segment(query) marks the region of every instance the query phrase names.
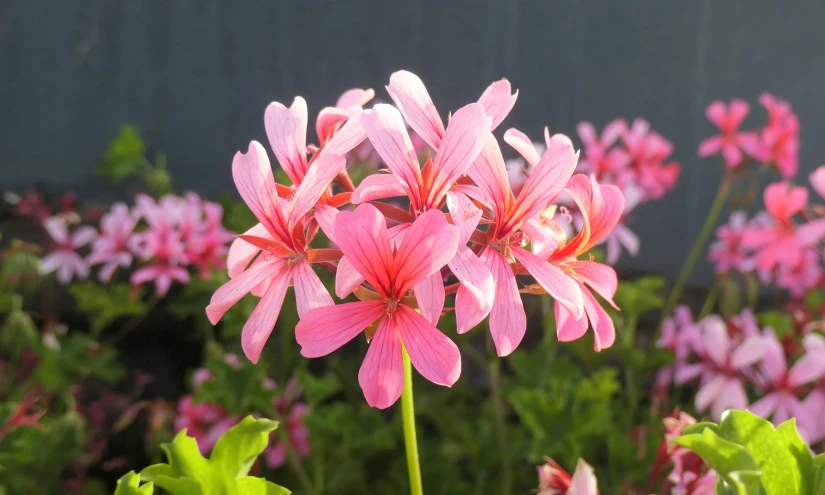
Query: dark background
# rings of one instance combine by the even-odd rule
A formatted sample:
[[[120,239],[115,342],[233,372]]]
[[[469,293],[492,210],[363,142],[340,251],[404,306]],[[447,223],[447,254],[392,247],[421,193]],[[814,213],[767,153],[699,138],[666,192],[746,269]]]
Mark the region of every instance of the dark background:
[[[520,91],[519,101],[503,127],[515,126],[538,138],[544,124],[558,132],[573,133],[577,122],[588,119],[600,127],[613,118],[642,116],[675,144],[674,158],[684,165],[677,190],[660,202],[640,207],[631,225],[642,237],[642,253],[637,259],[623,258],[620,267],[675,276],[709,208],[721,170],[720,160],[696,158],[697,143],[715,130],[704,118],[704,107],[715,98],[745,97],[755,106],[749,124],[765,121],[755,99],[764,90],[791,100],[802,121],[801,183],[809,171],[825,161],[819,137],[825,135],[825,32],[825,2],[727,1],[664,2],[654,1],[528,1],[506,0],[390,2],[375,0],[281,2],[273,0],[234,1],[224,0],[0,0],[0,187],[19,191],[36,184],[56,192],[70,187],[83,199],[112,200],[126,195],[95,175],[95,165],[122,122],[137,123],[151,147],[166,151],[176,186],[212,195],[234,190],[230,174],[231,156],[254,138],[265,142],[262,117],[266,104],[274,99],[288,104],[297,93],[309,100],[311,124],[315,113],[349,87],[373,87],[383,99],[390,72],[403,68],[419,73],[442,113],[474,100],[490,82],[506,75]],[[694,276],[693,282],[709,282],[710,268],[705,264]]]

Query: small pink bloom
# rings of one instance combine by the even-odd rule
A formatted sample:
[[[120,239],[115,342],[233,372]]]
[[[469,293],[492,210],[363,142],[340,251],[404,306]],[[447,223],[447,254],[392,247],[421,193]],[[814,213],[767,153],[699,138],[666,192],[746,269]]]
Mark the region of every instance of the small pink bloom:
[[[78,254],[77,250],[89,243],[95,238],[96,232],[94,228],[87,226],[82,226],[70,233],[65,221],[59,217],[50,217],[43,221],[43,226],[50,237],[52,248],[49,254],[42,259],[40,265],[40,273],[44,275],[57,271],[57,280],[64,285],[70,282],[72,278],[87,279],[89,272],[89,267],[86,261]]]
[[[329,354],[354,338],[373,323],[378,323],[359,373],[359,381],[369,405],[379,408],[389,407],[400,397],[404,380],[402,365],[402,345],[406,348],[413,366],[426,378],[436,384],[450,386],[458,379],[461,368],[461,358],[456,345],[406,303],[407,292],[437,272],[454,257],[459,245],[460,231],[448,223],[443,213],[433,210],[421,214],[407,230],[397,249],[393,249],[383,215],[371,204],[362,204],[353,211],[340,211],[335,223],[336,241],[349,262],[376,290],[380,298],[314,309],[304,315],[296,328],[296,338],[305,357],[319,357]]]
[[[303,417],[309,412],[308,407],[304,404],[300,402],[284,408],[279,407],[280,416],[283,417],[288,413],[287,421],[281,427],[286,428],[289,438],[290,446],[299,457],[308,457],[311,452],[309,437],[309,431],[303,421]],[[270,436],[270,443],[264,452],[264,456],[267,466],[274,469],[283,466],[286,462],[286,452],[285,445],[281,441],[278,432],[273,432]]]
[[[176,431],[187,429],[187,434],[195,438],[202,455],[207,455],[222,435],[238,422],[239,418],[230,416],[220,405],[208,403],[195,403],[192,397],[187,395],[180,399],[178,403],[178,415],[175,420],[175,427]]]
[[[658,386],[664,388],[669,387],[674,377],[681,375],[688,362],[688,358],[691,353],[699,354],[703,351],[702,332],[698,323],[694,322],[689,306],[677,306],[674,312],[674,316],[665,320],[662,326],[661,337],[656,343],[657,348],[667,349],[673,352],[675,359],[674,365],[663,368],[657,381]]]
[[[749,251],[742,245],[742,239],[749,227],[746,213],[742,211],[736,211],[731,214],[728,224],[718,227],[716,231],[717,239],[709,248],[708,258],[715,266],[716,272],[720,274],[726,273],[732,269],[742,273],[748,273],[754,270],[755,262]]]
[[[598,495],[597,485],[597,481],[592,467],[583,460],[579,459],[576,470],[572,477],[554,461],[549,458],[545,458],[546,464],[537,467],[539,482],[539,486],[537,495]]]
[[[811,382],[821,379],[825,373],[825,353],[817,351],[807,353],[800,357],[792,367],[788,370],[784,348],[771,330],[767,328],[764,338],[764,353],[756,380],[757,388],[764,394],[762,398],[750,405],[750,410],[755,414],[771,420],[777,425],[792,417],[796,418],[801,430],[809,430],[817,420],[819,412],[814,416],[808,415],[815,412],[805,408],[800,398],[801,387]]]
[[[704,412],[710,408],[712,418],[718,421],[726,409],[744,409],[749,405],[743,382],[753,377],[752,366],[761,360],[764,352],[764,343],[762,337],[758,336],[743,338],[737,336],[731,337],[727,326],[721,318],[715,315],[711,315],[702,320],[704,351],[702,355],[703,363],[691,364],[683,367],[680,375],[676,377],[677,383],[686,383],[701,374],[701,385],[695,400],[697,411]]]
[[[757,146],[759,158],[765,161],[773,163],[785,179],[793,178],[797,174],[798,168],[799,140],[800,124],[797,116],[791,109],[790,104],[767,93],[760,95],[760,102],[768,112],[768,122],[766,126],[761,132]]]
[[[92,253],[88,256],[87,261],[92,266],[102,264],[99,274],[99,279],[105,283],[110,282],[117,267],[128,268],[133,260],[133,254],[130,248],[130,241],[139,217],[123,203],[115,203],[111,208],[101,219],[99,233],[92,243]]]
[[[740,132],[739,128],[747,115],[750,108],[748,103],[740,99],[734,99],[727,105],[721,101],[714,101],[706,109],[707,118],[721,130],[720,135],[708,138],[699,145],[698,155],[704,157],[720,153],[723,155],[727,167],[732,169],[740,166],[743,161],[743,149],[752,149],[757,140],[757,136],[753,133],[747,132]]]

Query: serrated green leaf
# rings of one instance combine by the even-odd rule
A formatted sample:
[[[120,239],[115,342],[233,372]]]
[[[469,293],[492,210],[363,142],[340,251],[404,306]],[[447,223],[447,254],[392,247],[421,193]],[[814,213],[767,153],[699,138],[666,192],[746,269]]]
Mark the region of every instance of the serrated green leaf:
[[[152,482],[147,483],[140,487],[141,476],[133,471],[131,471],[118,480],[114,495],[152,495],[154,491],[154,486]]]
[[[757,471],[758,467],[753,458],[743,446],[720,437],[712,428],[705,428],[699,433],[683,435],[674,442],[685,447],[697,454],[721,476],[726,477],[735,471]]]
[[[293,492],[285,488],[263,479],[254,477],[245,477],[237,480],[237,485],[239,492],[245,495],[289,495]]]
[[[209,462],[217,469],[221,469],[226,476],[232,478],[244,477],[249,471],[256,458],[264,451],[269,441],[269,434],[277,428],[278,422],[265,419],[257,419],[249,416],[230,429],[219,439],[214,448]]]
[[[815,476],[814,488],[812,493],[815,495],[825,495],[825,454],[820,454],[813,457],[813,465]]]

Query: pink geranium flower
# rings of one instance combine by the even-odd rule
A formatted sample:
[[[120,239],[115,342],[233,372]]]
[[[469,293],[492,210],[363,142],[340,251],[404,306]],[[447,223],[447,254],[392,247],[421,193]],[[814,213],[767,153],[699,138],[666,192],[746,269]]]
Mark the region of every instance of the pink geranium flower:
[[[758,141],[755,133],[749,132],[740,132],[739,128],[746,117],[750,108],[748,103],[740,99],[734,99],[727,105],[721,101],[714,101],[706,108],[706,117],[721,130],[720,135],[708,138],[700,143],[698,154],[703,157],[721,153],[725,161],[727,167],[731,169],[739,167],[743,161],[743,149],[750,150],[754,149]]]
[[[312,309],[333,304],[331,297],[309,263],[324,261],[324,252],[318,252],[318,257],[311,256],[308,247],[314,234],[307,232],[304,219],[327,190],[331,181],[343,170],[346,161],[341,156],[326,154],[315,160],[300,178],[301,184],[295,192],[290,203],[279,198],[270,163],[265,151],[259,143],[252,141],[246,154],[237,153],[233,161],[233,179],[243,199],[261,223],[240,237],[246,244],[238,245],[233,253],[231,247],[228,263],[229,273],[233,278],[214,293],[206,312],[211,323],[216,324],[230,308],[246,294],[260,288],[261,300],[244,326],[242,333],[242,345],[245,355],[253,362],[257,362],[278,317],[288,286],[294,284],[298,314],[302,317]],[[295,174],[302,169],[292,169]]]
[[[424,377],[436,384],[450,386],[458,379],[461,368],[461,358],[456,345],[409,305],[408,291],[440,270],[458,251],[460,233],[458,228],[449,224],[443,213],[433,210],[421,214],[407,230],[397,249],[393,249],[384,216],[372,204],[362,204],[353,211],[342,211],[336,219],[335,228],[336,241],[349,261],[376,291],[376,296],[371,299],[314,309],[305,314],[296,327],[296,337],[304,357],[319,357],[329,354],[354,338],[370,325],[377,323],[366,357],[359,372],[359,381],[369,405],[379,408],[389,407],[400,397],[403,387],[402,346],[406,349],[413,365]]]
[[[748,273],[754,270],[755,262],[749,251],[742,245],[742,240],[749,228],[747,214],[743,211],[735,211],[731,215],[728,223],[717,228],[716,233],[717,239],[709,248],[708,258],[715,266],[716,272],[720,274],[727,273],[732,269],[742,273]]]
[[[798,169],[799,139],[800,125],[797,115],[792,111],[789,103],[779,99],[768,93],[764,93],[759,97],[760,102],[768,112],[768,123],[760,133],[759,151],[763,160],[774,163],[780,173],[787,179],[792,178],[797,174]]]
[[[712,418],[718,421],[726,409],[745,409],[748,405],[748,400],[744,385],[745,380],[751,381],[753,374],[752,366],[761,360],[764,352],[764,342],[761,336],[743,337],[739,335],[732,337],[725,322],[718,315],[711,315],[701,321],[704,348],[700,356],[704,362],[683,366],[675,376],[676,382],[682,384],[701,376],[701,385],[695,399],[696,408],[700,413],[710,409]]]
[[[808,191],[802,187],[791,187],[786,181],[770,184],[765,190],[764,195],[765,207],[772,221],[772,225],[750,229],[744,233],[741,241],[743,246],[757,250],[755,261],[757,269],[761,272],[769,272],[777,267],[793,269],[802,262],[804,248],[813,246],[825,236],[825,219],[815,220],[799,226],[793,222],[793,217],[804,211],[808,201]]]
[[[783,346],[776,338],[772,330],[767,329],[764,338],[764,354],[760,364],[756,382],[757,388],[765,395],[749,407],[752,413],[773,421],[776,426],[792,417],[796,418],[801,430],[805,431],[817,421],[820,411],[811,411],[805,408],[800,398],[800,387],[822,378],[825,373],[825,354],[817,351],[808,352],[798,359],[789,371]]]
[[[56,272],[58,281],[62,284],[67,284],[75,277],[82,279],[87,279],[89,272],[88,263],[77,253],[78,249],[91,242],[97,236],[94,228],[87,226],[82,226],[70,233],[65,220],[59,217],[51,217],[43,220],[43,227],[49,235],[52,247],[51,252],[40,261],[40,273],[44,275]]]
[[[598,495],[597,485],[597,481],[592,467],[583,460],[579,459],[576,469],[572,477],[554,461],[549,458],[545,458],[546,464],[537,467],[539,482],[539,487],[536,495]]]
[[[676,375],[680,375],[682,370],[688,363],[688,358],[691,353],[701,353],[703,348],[702,341],[702,334],[699,323],[694,321],[690,308],[683,305],[675,307],[674,316],[666,319],[662,324],[661,335],[656,344],[658,348],[670,350],[675,355],[675,363],[660,370],[657,376],[657,385],[663,389],[669,387]]]
[[[134,233],[134,229],[138,221],[138,215],[122,203],[115,203],[111,208],[101,219],[99,233],[92,243],[92,252],[86,260],[91,266],[102,264],[99,274],[99,279],[105,283],[110,282],[117,267],[128,268],[133,260],[133,254],[130,248],[130,240]]]

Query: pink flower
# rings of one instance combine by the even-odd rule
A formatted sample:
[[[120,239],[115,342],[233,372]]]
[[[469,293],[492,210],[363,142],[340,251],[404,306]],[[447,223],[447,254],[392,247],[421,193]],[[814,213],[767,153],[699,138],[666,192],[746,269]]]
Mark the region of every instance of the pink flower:
[[[694,321],[689,307],[683,305],[675,307],[674,316],[665,320],[662,326],[660,339],[656,343],[656,347],[672,351],[675,357],[675,363],[660,370],[657,379],[657,385],[662,388],[667,388],[671,383],[675,375],[680,375],[682,370],[688,363],[688,358],[691,353],[701,353],[703,349],[702,334],[699,324]]]
[[[608,265],[615,265],[619,259],[623,248],[632,256],[637,256],[640,249],[640,239],[626,224],[629,220],[629,216],[632,211],[641,202],[641,191],[633,185],[629,185],[621,191],[625,200],[625,205],[623,214],[619,221],[609,234],[606,241],[606,260]]]
[[[615,142],[619,139],[626,128],[627,123],[619,118],[606,125],[600,137],[591,123],[582,121],[577,127],[578,133],[584,145],[584,158],[579,164],[582,172],[595,174],[601,181],[609,182],[609,178],[604,176],[627,167],[631,159],[626,150],[619,148],[611,148]]]
[[[795,298],[803,298],[806,292],[821,285],[823,276],[822,257],[816,249],[812,248],[804,248],[801,254],[801,262],[797,265],[792,267],[786,266],[780,266],[777,271],[775,277],[775,285],[779,288],[788,290],[791,296]]]
[[[819,420],[825,405],[825,380],[820,378],[815,384],[814,388],[803,401],[808,417],[817,420],[810,423],[805,431],[805,439],[812,445],[821,442],[825,437],[825,422]],[[820,359],[825,359],[825,337],[819,334],[812,333],[805,336],[803,342],[807,355],[815,355],[820,356]]]
[[[811,185],[820,197],[825,198],[825,165],[818,167],[815,171],[810,174],[809,178]]]
[[[94,228],[87,226],[82,226],[70,233],[65,221],[59,217],[50,217],[43,221],[43,227],[49,235],[53,246],[49,254],[42,259],[40,265],[40,274],[45,275],[56,271],[58,281],[65,285],[75,276],[80,279],[87,279],[89,272],[89,267],[86,261],[77,253],[78,249],[91,242],[97,236]]]
[[[792,178],[797,174],[798,168],[799,139],[800,125],[797,115],[791,109],[790,104],[767,93],[763,93],[759,98],[760,102],[768,112],[768,122],[766,126],[761,132],[758,147],[761,159],[774,163],[780,173],[787,179]]]
[[[228,252],[227,244],[234,239],[233,235],[222,227],[223,208],[219,204],[202,200],[196,193],[187,193],[182,203],[182,210],[181,223],[179,227],[184,245],[184,256],[187,262],[199,268],[202,277],[207,279],[211,268],[225,268],[225,259]]]
[[[115,203],[111,208],[101,219],[99,233],[92,243],[92,253],[88,256],[87,261],[92,266],[99,264],[103,265],[99,273],[99,279],[105,283],[110,282],[117,267],[128,268],[134,259],[129,246],[139,217],[123,203]]]
[[[393,173],[372,175],[364,179],[352,195],[351,200],[354,204],[402,194],[409,198],[414,217],[426,211],[437,210],[446,202],[455,224],[462,229],[462,238],[457,255],[447,263],[451,271],[466,289],[460,297],[471,296],[483,310],[480,314],[468,314],[458,303],[456,315],[460,333],[473,327],[486,316],[492,306],[493,280],[487,268],[466,245],[481,217],[481,212],[460,188],[452,190],[455,183],[466,171],[477,157],[489,136],[491,118],[485,114],[485,109],[481,104],[473,103],[456,111],[445,132],[433,130],[433,135],[438,137],[435,160],[428,160],[422,171],[406,132],[400,111],[388,105],[378,105],[363,114],[362,121],[369,138],[384,161]],[[443,276],[436,272],[432,278],[414,289],[422,315],[435,325],[443,309],[444,301]],[[353,285],[349,284],[337,292],[338,297],[345,297]],[[400,94],[402,90],[413,91],[407,86],[395,90]],[[416,108],[408,102],[406,108]],[[441,124],[440,119],[433,127]]]
[[[746,213],[742,211],[736,211],[731,214],[728,224],[718,227],[716,231],[717,239],[709,248],[708,258],[715,266],[716,272],[720,274],[726,273],[732,269],[742,273],[748,273],[754,270],[755,266],[754,259],[742,244],[742,239],[749,227]]]
[[[165,196],[158,202],[146,195],[137,195],[136,200],[137,208],[149,225],[149,230],[136,234],[129,239],[130,247],[141,259],[151,263],[131,273],[130,282],[135,287],[151,281],[155,282],[156,294],[163,298],[168,292],[174,280],[184,284],[188,283],[190,279],[188,271],[182,266],[186,261],[181,233],[176,227],[180,223],[181,207],[179,199],[170,195]]]
[[[729,335],[727,326],[721,318],[715,315],[711,315],[702,320],[704,351],[701,356],[704,362],[683,366],[675,378],[677,383],[685,383],[701,375],[701,385],[695,399],[696,410],[702,413],[710,408],[712,418],[718,421],[726,409],[745,409],[749,404],[743,381],[752,377],[752,366],[761,360],[764,352],[764,343],[761,336],[742,338]]]
[[[813,246],[825,236],[825,220],[819,219],[797,227],[792,218],[804,210],[808,201],[808,191],[802,187],[791,187],[786,181],[770,184],[764,191],[764,200],[767,211],[773,222],[768,226],[749,229],[743,236],[741,242],[744,247],[758,250],[755,257],[756,267],[762,272],[769,272],[777,267],[793,269],[802,262],[803,248]]]
[[[754,149],[758,137],[752,132],[739,132],[739,128],[749,111],[749,104],[741,99],[733,99],[728,105],[718,100],[711,103],[706,110],[706,117],[721,130],[720,135],[708,138],[700,143],[698,153],[702,158],[719,153],[723,155],[727,167],[731,169],[736,168],[743,163],[743,149]]]
[[[206,312],[211,323],[216,324],[233,305],[249,292],[260,292],[261,300],[244,326],[242,333],[242,345],[245,355],[253,362],[257,362],[264,346],[276,323],[288,286],[294,285],[298,314],[302,317],[312,309],[333,304],[331,297],[309,263],[327,260],[312,257],[308,247],[314,234],[306,232],[305,218],[328,188],[331,181],[344,169],[345,161],[341,156],[326,154],[319,157],[304,172],[298,155],[291,158],[292,173],[301,182],[289,203],[279,198],[270,163],[265,151],[258,142],[252,141],[246,154],[237,153],[233,161],[233,178],[241,196],[261,223],[240,236],[244,244],[232,244],[227,262],[231,279],[214,293]],[[282,149],[287,146],[282,143],[278,147]]]
[[[757,388],[765,395],[749,407],[752,413],[771,420],[777,425],[792,417],[796,418],[801,430],[807,430],[816,422],[820,412],[808,411],[800,399],[800,387],[822,378],[825,373],[825,354],[816,351],[808,352],[798,359],[792,367],[788,370],[784,348],[776,338],[772,330],[766,329],[764,339],[764,354],[760,364],[756,382]]]
[[[640,189],[641,195],[639,202],[643,203],[651,199],[659,199],[669,190],[673,188],[680,174],[681,166],[674,162],[665,163],[673,151],[672,143],[654,131],[650,130],[649,123],[642,119],[635,119],[630,129],[623,125],[622,132],[622,140],[630,157],[630,166],[619,171],[611,182],[624,190],[630,185],[634,185]]]
[[[579,459],[575,473],[572,477],[554,461],[549,458],[545,458],[546,464],[537,467],[539,482],[539,486],[537,495],[598,495],[597,485],[597,481],[592,467],[583,460]]]
[[[290,446],[300,458],[309,456],[311,452],[309,440],[309,431],[302,419],[309,411],[308,407],[304,404],[299,402],[290,408],[287,419],[281,427],[287,428]],[[267,466],[274,469],[283,466],[286,462],[286,447],[280,440],[278,432],[273,432],[270,436],[270,443],[264,452],[264,458]],[[282,417],[286,414],[287,410],[281,410]]]
[[[220,405],[209,403],[195,403],[192,397],[188,395],[180,399],[178,403],[178,415],[175,420],[175,431],[186,429],[188,435],[195,438],[202,456],[208,454],[222,435],[238,422],[240,418],[230,416]]]
[[[354,338],[369,326],[377,322],[366,357],[359,372],[359,381],[369,405],[379,408],[389,407],[400,397],[404,381],[402,362],[402,344],[406,350],[414,367],[426,378],[437,385],[451,386],[458,379],[461,368],[461,358],[456,345],[409,305],[406,292],[436,273],[455,256],[459,243],[460,233],[458,228],[447,223],[444,214],[436,210],[430,210],[420,215],[407,230],[397,249],[393,249],[383,215],[372,204],[362,204],[353,211],[340,211],[335,223],[336,241],[353,267],[377,291],[377,298],[315,309],[306,313],[296,327],[296,337],[304,357],[319,357],[329,354]]]

